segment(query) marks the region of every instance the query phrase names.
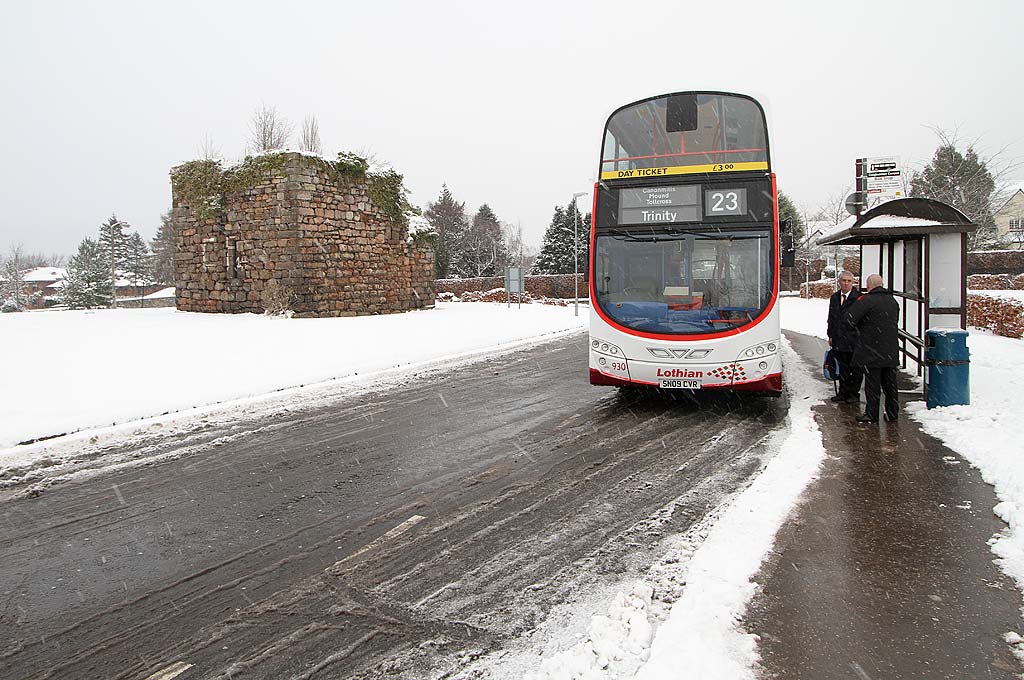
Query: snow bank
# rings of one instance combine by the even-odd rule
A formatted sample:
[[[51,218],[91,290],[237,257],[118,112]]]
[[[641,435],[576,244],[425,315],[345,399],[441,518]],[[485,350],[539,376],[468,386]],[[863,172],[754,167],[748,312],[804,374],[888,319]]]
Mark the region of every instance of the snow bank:
[[[143,418],[340,378],[369,384],[378,372],[450,360],[519,342],[530,341],[585,327],[588,316],[574,317],[571,309],[541,305],[506,308],[504,304],[438,304],[434,310],[366,317],[315,319],[282,319],[249,314],[235,315],[184,313],[171,308],[52,312],[0,315],[0,354],[21,359],[6,362],[3,373],[6,389],[0,392],[0,451],[24,441]]]
[[[817,474],[825,455],[822,439],[811,408],[829,396],[825,383],[814,378],[783,337],[786,381],[790,402],[787,427],[777,433],[771,445],[779,450],[754,482],[725,511],[689,564],[686,589],[655,638],[650,660],[637,675],[637,680],[666,680],[684,675],[704,680],[754,678],[757,659],[756,636],[741,631],[736,624],[758,587],[752,580],[773,545],[776,534],[797,503],[800,495]]]
[[[1024,421],[1020,397],[1016,390],[1006,388],[1024,383],[1024,340],[994,336],[972,328],[967,342],[970,352],[970,405],[927,409],[923,402],[911,402],[907,409],[926,432],[938,438],[979,469],[986,482],[991,483],[1000,502],[994,508],[994,513],[1007,523],[1009,527],[991,542],[991,549],[999,558],[1000,567],[1015,580],[1020,589],[1024,591],[1024,454],[1020,443],[1024,440]]]
[[[780,321],[782,328],[819,338],[826,339],[827,320],[829,303],[829,299],[804,299],[792,297],[785,297],[780,299]]]

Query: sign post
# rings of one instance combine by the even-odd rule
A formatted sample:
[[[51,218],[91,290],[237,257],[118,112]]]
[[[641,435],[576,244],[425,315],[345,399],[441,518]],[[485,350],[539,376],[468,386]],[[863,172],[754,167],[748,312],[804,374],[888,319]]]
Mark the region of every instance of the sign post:
[[[891,199],[904,197],[900,158],[896,156],[863,159],[864,163],[865,189],[869,198],[884,198]]]
[[[511,294],[516,292],[518,305],[521,309],[522,296],[525,291],[524,267],[507,267],[505,273],[505,285],[507,296],[507,307],[510,307]]]

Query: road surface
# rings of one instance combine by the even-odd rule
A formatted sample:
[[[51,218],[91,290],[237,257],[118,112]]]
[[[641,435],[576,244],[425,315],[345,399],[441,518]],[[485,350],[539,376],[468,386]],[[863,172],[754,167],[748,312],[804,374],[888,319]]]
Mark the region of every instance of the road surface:
[[[503,648],[535,628],[556,605],[575,601],[594,581],[641,569],[662,536],[683,531],[747,482],[763,464],[765,437],[785,415],[785,399],[672,399],[587,385],[586,335],[578,335],[311,409],[198,427],[184,435],[132,440],[113,452],[136,463],[51,487],[36,497],[11,489],[0,500],[0,664],[5,680],[284,678],[450,677],[482,654]]]

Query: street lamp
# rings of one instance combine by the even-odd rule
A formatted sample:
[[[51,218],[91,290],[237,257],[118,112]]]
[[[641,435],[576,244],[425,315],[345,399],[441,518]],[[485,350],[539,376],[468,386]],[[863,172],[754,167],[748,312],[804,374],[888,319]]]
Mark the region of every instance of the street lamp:
[[[590,192],[578,192],[573,194],[570,204],[574,209],[574,289],[575,293],[574,302],[574,316],[578,316],[578,253],[579,249],[578,228],[578,221],[579,212],[574,205],[577,198],[587,195]]]
[[[111,291],[112,295],[111,302],[111,308],[116,308],[116,278],[115,263],[116,265],[115,250],[116,241],[114,229],[128,224],[120,220],[110,225],[111,253]]]

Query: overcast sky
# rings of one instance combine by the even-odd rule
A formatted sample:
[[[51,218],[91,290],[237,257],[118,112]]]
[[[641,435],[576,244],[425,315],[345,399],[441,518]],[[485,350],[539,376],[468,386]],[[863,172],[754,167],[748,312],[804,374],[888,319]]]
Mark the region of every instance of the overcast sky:
[[[777,184],[803,208],[816,208],[851,184],[855,157],[898,154],[910,166],[926,163],[937,145],[931,126],[955,130],[990,154],[1009,145],[1012,158],[1024,157],[1024,90],[1019,83],[1024,57],[1024,2],[656,2],[447,2],[176,2],[27,2],[7,3],[0,32],[2,157],[0,171],[0,250],[20,242],[27,250],[70,254],[113,211],[150,239],[170,204],[169,168],[194,157],[207,134],[228,160],[243,157],[250,117],[261,103],[274,108],[297,124],[309,113],[319,118],[325,156],[344,150],[371,152],[403,174],[416,206],[436,198],[444,182],[470,214],[486,201],[504,222],[521,223],[528,241],[538,245],[555,206],[593,185],[604,121],[613,108],[654,94],[695,89],[733,90],[757,96],[768,112]]]

